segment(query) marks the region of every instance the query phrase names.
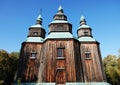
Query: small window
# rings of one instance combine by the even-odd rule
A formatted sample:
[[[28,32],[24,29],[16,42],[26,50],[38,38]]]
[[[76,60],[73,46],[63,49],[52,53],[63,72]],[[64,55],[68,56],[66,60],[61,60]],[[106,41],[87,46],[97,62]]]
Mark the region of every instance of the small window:
[[[31,59],[35,59],[37,54],[36,52],[31,52],[30,60]]]
[[[61,19],[64,18],[62,16],[58,16],[60,20]]]
[[[38,35],[38,32],[33,32],[33,35]]]
[[[89,52],[85,52],[85,59],[91,59],[91,53]]]
[[[84,32],[85,36],[88,36],[88,32],[86,31]]]
[[[63,57],[63,48],[58,48],[57,51],[57,56],[59,57]]]

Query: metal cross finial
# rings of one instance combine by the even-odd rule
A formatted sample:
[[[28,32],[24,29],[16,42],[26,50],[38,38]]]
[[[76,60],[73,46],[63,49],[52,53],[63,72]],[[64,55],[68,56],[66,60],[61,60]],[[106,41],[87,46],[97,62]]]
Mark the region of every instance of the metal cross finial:
[[[61,0],[58,0],[59,6],[63,5],[62,4]]]
[[[40,9],[40,16],[42,13],[42,9]]]

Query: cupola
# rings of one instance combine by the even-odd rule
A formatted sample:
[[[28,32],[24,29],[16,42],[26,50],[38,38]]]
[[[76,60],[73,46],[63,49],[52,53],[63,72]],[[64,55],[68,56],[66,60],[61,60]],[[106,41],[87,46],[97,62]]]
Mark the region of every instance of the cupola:
[[[67,21],[67,17],[64,13],[62,6],[59,6],[59,7],[56,14],[54,15],[53,20],[49,25],[50,32],[48,33],[55,32],[68,32],[72,33],[72,25]]]
[[[37,18],[36,23],[37,24],[33,25],[29,28],[29,32],[28,37],[40,37],[45,38],[45,33],[46,33],[44,28],[42,26],[42,16],[40,14]]]
[[[84,17],[85,16],[81,16],[80,21],[80,25],[77,31],[78,36],[78,38],[81,37],[85,36],[84,37],[86,36],[89,37],[87,36],[92,37],[91,29],[92,30],[86,23],[86,21]]]
[[[41,41],[39,42],[43,41],[44,37],[45,39],[45,34],[46,34],[45,30],[42,25],[42,20],[43,20],[41,15],[40,14],[37,18],[36,23],[37,24],[33,25],[29,28],[29,32],[28,36],[27,41],[32,42],[38,42]]]

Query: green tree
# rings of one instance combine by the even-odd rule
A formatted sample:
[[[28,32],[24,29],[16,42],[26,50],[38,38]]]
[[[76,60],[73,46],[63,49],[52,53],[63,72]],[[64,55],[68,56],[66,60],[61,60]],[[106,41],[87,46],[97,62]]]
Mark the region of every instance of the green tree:
[[[4,85],[11,85],[11,82],[15,81],[14,80],[14,76],[15,74],[17,69],[18,63],[19,52],[13,52],[9,54],[10,53],[8,53],[4,50],[0,50],[0,81],[3,82]]]
[[[7,64],[8,62],[7,61],[9,57],[9,54],[4,50],[0,50],[0,81],[3,82],[4,82],[4,81],[6,78],[7,77],[6,72],[8,69],[9,68]]]
[[[107,79],[107,81],[113,85],[120,85],[120,58],[117,57],[113,55],[109,55],[103,59],[104,66]]]

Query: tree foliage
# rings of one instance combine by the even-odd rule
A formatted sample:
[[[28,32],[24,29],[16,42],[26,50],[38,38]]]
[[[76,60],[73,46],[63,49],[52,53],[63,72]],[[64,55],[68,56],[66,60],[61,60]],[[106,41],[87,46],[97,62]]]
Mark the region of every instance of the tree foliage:
[[[103,62],[105,70],[107,81],[108,82],[112,84],[113,85],[120,85],[120,56],[119,54],[118,57],[114,55],[109,55],[107,56],[103,59]],[[120,54],[120,50],[119,53]]]
[[[4,50],[0,50],[0,85],[4,84],[5,85],[10,85],[11,83],[12,81],[13,83],[15,73],[16,73],[18,62],[19,52],[13,52],[9,54],[9,53]]]

